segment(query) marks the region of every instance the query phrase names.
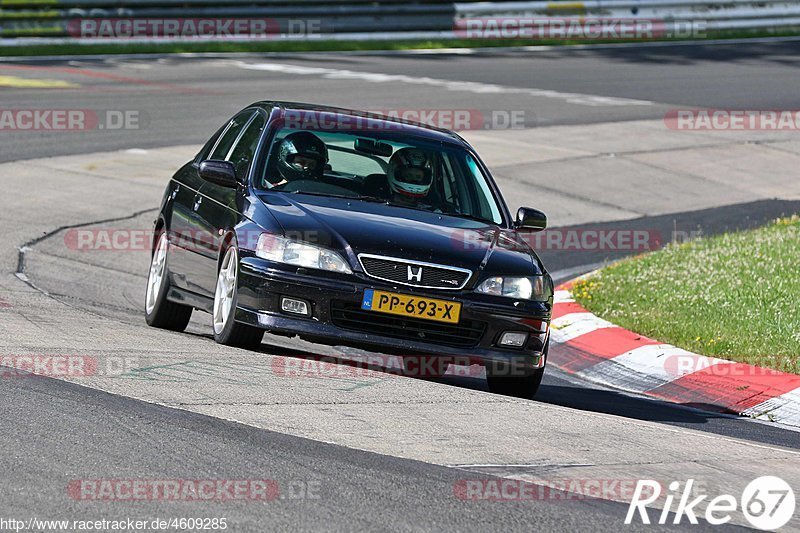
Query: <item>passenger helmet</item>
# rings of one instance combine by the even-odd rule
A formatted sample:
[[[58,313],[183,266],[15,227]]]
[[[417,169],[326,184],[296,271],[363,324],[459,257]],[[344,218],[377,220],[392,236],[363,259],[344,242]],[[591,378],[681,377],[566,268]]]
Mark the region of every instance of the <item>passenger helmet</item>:
[[[397,151],[390,159],[387,176],[390,188],[395,193],[415,198],[421,198],[427,196],[432,185],[433,167],[432,158],[428,152],[414,148],[404,148]]]

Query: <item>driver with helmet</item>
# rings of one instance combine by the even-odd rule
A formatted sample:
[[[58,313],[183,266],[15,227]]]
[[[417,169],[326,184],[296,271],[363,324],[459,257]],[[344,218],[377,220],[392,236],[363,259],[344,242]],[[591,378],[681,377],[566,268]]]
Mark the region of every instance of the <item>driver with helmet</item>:
[[[322,178],[325,167],[328,160],[327,148],[323,141],[313,133],[306,131],[300,131],[289,134],[282,140],[278,149],[276,171],[280,181],[271,185],[278,186],[295,180],[316,180]]]
[[[431,154],[427,151],[415,148],[408,147],[398,150],[390,159],[387,174],[392,202],[413,207],[431,207],[431,199],[429,195],[432,187],[434,163]]]

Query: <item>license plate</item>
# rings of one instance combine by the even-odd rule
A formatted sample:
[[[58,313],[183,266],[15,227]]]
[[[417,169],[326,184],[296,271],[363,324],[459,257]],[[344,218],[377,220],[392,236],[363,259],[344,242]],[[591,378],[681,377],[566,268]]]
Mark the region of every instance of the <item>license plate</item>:
[[[364,293],[361,308],[366,310],[448,323],[457,323],[460,317],[461,303],[449,301],[367,289]]]

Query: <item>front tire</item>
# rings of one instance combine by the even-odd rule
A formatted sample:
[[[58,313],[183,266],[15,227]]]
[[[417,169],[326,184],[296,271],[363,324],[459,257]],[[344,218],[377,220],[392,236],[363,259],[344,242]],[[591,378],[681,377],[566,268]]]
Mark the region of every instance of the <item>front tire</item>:
[[[243,347],[256,347],[261,343],[264,333],[262,329],[236,322],[234,318],[236,308],[238,285],[238,252],[236,246],[232,245],[227,250],[220,267],[215,293],[212,317],[215,342],[225,345]]]
[[[507,364],[496,364],[486,368],[486,377],[489,390],[493,393],[498,394],[526,399],[533,399],[538,391],[544,375],[549,347],[549,339],[544,351],[545,366],[539,369],[534,370],[529,374],[521,376],[511,375],[512,366]]]
[[[145,316],[147,324],[154,327],[175,331],[183,331],[187,326],[192,314],[192,308],[169,301],[166,296],[169,289],[169,272],[167,263],[169,243],[166,232],[160,232],[151,261],[147,284],[147,290],[145,298]]]

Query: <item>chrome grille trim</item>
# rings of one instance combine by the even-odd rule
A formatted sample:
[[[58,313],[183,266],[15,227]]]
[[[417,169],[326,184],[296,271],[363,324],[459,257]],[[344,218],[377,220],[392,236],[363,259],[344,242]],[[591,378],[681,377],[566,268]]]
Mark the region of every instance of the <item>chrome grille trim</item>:
[[[444,290],[460,290],[464,288],[472,277],[473,272],[468,269],[426,262],[401,258],[370,254],[359,254],[358,259],[363,271],[370,277],[391,283],[421,288]],[[429,285],[417,284],[406,281],[401,281],[371,274],[364,264],[363,259],[374,259],[398,264],[404,266],[417,266],[434,268],[457,273],[461,276],[466,275],[462,282],[457,286],[445,285]]]

